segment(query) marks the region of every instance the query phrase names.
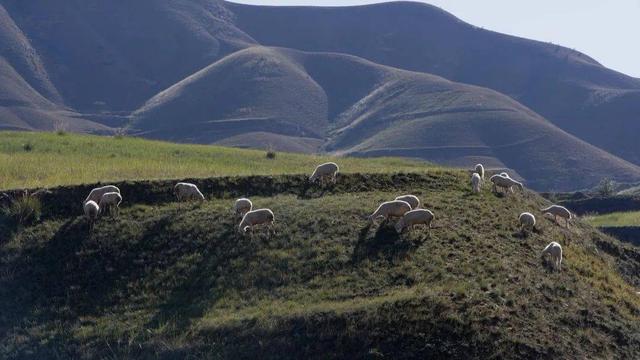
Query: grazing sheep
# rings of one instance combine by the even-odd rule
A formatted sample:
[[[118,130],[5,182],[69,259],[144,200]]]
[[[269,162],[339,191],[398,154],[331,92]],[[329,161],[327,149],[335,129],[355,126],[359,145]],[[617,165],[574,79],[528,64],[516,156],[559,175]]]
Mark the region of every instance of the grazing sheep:
[[[552,215],[554,220],[558,223],[558,217],[565,219],[565,225],[568,229],[569,225],[569,222],[572,218],[571,212],[566,208],[562,206],[556,205],[552,205],[544,209],[539,210],[546,214],[548,213]]]
[[[478,193],[482,190],[481,189],[482,180],[481,175],[477,174],[479,173],[474,172],[472,175],[471,179],[472,189],[474,193]]]
[[[235,201],[234,208],[234,213],[236,217],[242,217],[248,212],[252,210],[252,203],[249,199],[245,198],[240,198]]]
[[[99,206],[95,201],[91,200],[85,202],[83,206],[84,214],[87,219],[89,228],[89,231],[92,231],[96,220],[100,212],[100,210]]]
[[[335,184],[337,180],[337,175],[339,168],[337,164],[333,162],[328,162],[317,166],[314,171],[312,175],[309,177],[309,181],[313,183],[320,180],[322,184],[326,178],[330,178],[333,183]]]
[[[245,214],[242,219],[238,227],[239,233],[245,233],[251,228],[258,225],[266,224],[269,230],[273,231],[274,216],[273,212],[269,209],[264,208],[250,211]]]
[[[174,193],[178,200],[179,201],[193,200],[204,201],[204,196],[195,184],[180,182],[175,185],[174,189]]]
[[[482,164],[478,164],[476,165],[475,166],[474,171],[480,176],[481,180],[484,180],[485,172],[484,168]]]
[[[417,209],[406,212],[400,219],[396,225],[395,228],[398,233],[401,233],[404,229],[409,228],[413,228],[413,226],[421,224],[425,225],[429,229],[431,228],[431,224],[434,218],[434,215],[432,211],[425,209]]]
[[[85,203],[89,201],[93,201],[97,203],[99,203],[103,195],[110,192],[120,193],[120,192],[119,188],[113,185],[108,185],[101,187],[92,189],[90,193],[83,203]]]
[[[562,254],[562,249],[561,245],[556,242],[552,242],[546,246],[542,252],[541,256],[544,258],[546,254],[550,254],[552,263],[551,264],[554,269],[559,271],[561,270]]]
[[[519,217],[519,221],[522,229],[527,230],[533,230],[535,226],[536,222],[535,216],[532,214],[528,212],[523,212]]]
[[[395,200],[399,200],[407,202],[411,207],[412,210],[417,209],[420,207],[420,201],[418,197],[414,195],[403,195],[395,198]]]
[[[99,203],[100,213],[104,213],[108,210],[110,215],[114,216],[114,208],[117,216],[119,213],[119,206],[122,201],[122,197],[120,193],[114,192],[109,192],[102,195]]]
[[[368,220],[372,223],[378,218],[383,217],[387,220],[392,217],[401,217],[407,212],[412,210],[411,206],[408,202],[400,200],[394,200],[392,201],[384,202],[376,209],[374,213],[368,216]]]
[[[521,191],[525,191],[523,185],[519,182],[508,177],[503,176],[499,174],[491,176],[490,180],[493,184],[492,190],[496,193],[498,188],[503,188],[507,191],[510,191],[513,186],[518,187]]]

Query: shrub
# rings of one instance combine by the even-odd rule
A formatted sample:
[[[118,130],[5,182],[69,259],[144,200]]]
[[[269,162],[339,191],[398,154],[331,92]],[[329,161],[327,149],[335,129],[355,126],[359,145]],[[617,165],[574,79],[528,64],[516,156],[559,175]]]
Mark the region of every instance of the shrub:
[[[614,195],[615,191],[615,182],[612,180],[608,178],[603,178],[599,184],[596,189],[597,194],[603,197],[606,197]]]
[[[40,219],[42,206],[40,199],[34,196],[24,195],[12,200],[3,210],[5,216],[13,221],[17,225],[25,225],[30,224]]]
[[[266,153],[266,158],[269,159],[275,159],[276,157],[276,152],[273,150],[268,150]]]
[[[33,149],[33,145],[29,142],[24,144],[23,145],[23,150],[26,152],[31,152]]]

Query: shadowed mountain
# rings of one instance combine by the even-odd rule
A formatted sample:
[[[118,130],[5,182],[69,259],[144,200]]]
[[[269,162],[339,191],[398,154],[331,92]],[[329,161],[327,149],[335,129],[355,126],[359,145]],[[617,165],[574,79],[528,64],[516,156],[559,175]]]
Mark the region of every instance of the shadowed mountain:
[[[183,142],[208,143],[310,153],[324,151],[362,156],[397,155],[414,157],[465,167],[480,161],[492,168],[510,168],[538,189],[576,189],[595,185],[605,175],[621,182],[640,181],[640,168],[600,149],[616,154],[631,162],[640,163],[635,137],[640,129],[640,80],[606,69],[588,56],[561,47],[477,29],[432,6],[405,2],[340,8],[246,6],[214,0],[83,0],[0,0],[0,129],[47,130],[59,128],[80,132],[109,133],[124,127],[133,135]]]
[[[636,136],[640,131],[640,79],[633,78],[606,68],[584,54],[557,45],[524,39],[488,31],[465,23],[439,8],[420,3],[395,2],[371,5],[347,7],[289,7],[255,6],[227,3],[228,8],[236,15],[235,24],[263,45],[295,48],[300,50],[348,53],[382,64],[409,70],[436,74],[455,81],[489,87],[512,97],[548,119],[561,128],[595,145],[640,165],[640,152],[637,147]]]
[[[253,47],[228,56],[155,96],[133,115],[132,128],[148,137],[199,142],[311,152],[324,142],[324,151],[362,156],[407,156],[453,165],[470,166],[479,160],[496,167],[511,168],[526,179],[532,188],[560,190],[592,186],[605,176],[613,176],[622,181],[631,181],[640,177],[640,169],[562,131],[537,114],[508,97],[489,89],[452,82],[437,76],[400,70],[372,63],[363,59],[343,54],[308,53],[276,48]]]

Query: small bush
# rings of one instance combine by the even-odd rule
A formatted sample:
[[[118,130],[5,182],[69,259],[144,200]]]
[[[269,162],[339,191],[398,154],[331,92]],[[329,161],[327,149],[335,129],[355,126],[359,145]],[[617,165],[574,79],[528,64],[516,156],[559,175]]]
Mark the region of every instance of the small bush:
[[[276,157],[276,152],[272,150],[268,150],[266,153],[266,158],[269,159],[275,159]]]
[[[16,225],[27,225],[39,220],[41,216],[42,205],[39,199],[33,196],[25,195],[14,200],[7,206],[3,210],[5,216],[13,220]]]
[[[607,197],[611,196],[615,194],[615,182],[612,180],[608,178],[603,178],[599,184],[596,189],[596,193],[601,196],[603,197]]]
[[[57,130],[56,129],[56,134],[59,136],[64,136],[66,135],[66,131],[61,129]]]
[[[33,146],[30,142],[23,144],[23,150],[26,152],[31,152],[33,150]]]

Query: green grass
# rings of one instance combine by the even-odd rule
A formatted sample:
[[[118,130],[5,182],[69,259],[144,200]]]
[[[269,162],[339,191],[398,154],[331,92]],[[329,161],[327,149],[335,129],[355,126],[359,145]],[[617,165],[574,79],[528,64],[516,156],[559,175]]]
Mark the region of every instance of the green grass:
[[[418,188],[410,182],[376,186],[360,193],[311,191],[303,197],[289,194],[252,198],[256,207],[270,207],[276,215],[276,235],[255,234],[254,238],[238,236],[230,210],[234,198],[209,198],[202,204],[161,203],[151,206],[125,203],[119,219],[102,218],[91,235],[82,216],[76,215],[51,219],[4,235],[7,240],[0,243],[0,354],[0,358],[105,358],[192,359],[261,357],[266,358],[444,358],[639,358],[640,346],[636,325],[640,322],[640,300],[630,282],[637,281],[639,251],[607,237],[580,221],[568,230],[553,224],[536,211],[546,202],[532,192],[504,198],[491,194],[487,185],[480,195],[471,194],[465,172],[434,170]],[[434,229],[397,235],[391,227],[379,224],[370,227],[364,219],[380,202],[404,193],[416,193],[435,214]],[[552,273],[543,264],[538,253],[551,241],[561,242],[565,255],[562,273]],[[532,211],[539,219],[536,231],[524,237],[518,229],[517,216],[521,211]]]
[[[363,160],[355,158],[341,158],[284,153],[277,153],[274,159],[267,159],[267,151],[244,150],[212,146],[178,144],[125,137],[105,137],[71,134],[15,132],[0,132],[0,189],[48,187],[110,181],[210,177],[228,175],[245,175],[298,174],[311,173],[316,165],[325,161],[335,161],[339,163],[342,173],[353,173],[417,172],[424,171],[430,166],[423,162],[392,158],[380,158]]]
[[[617,227],[636,226],[640,226],[640,211],[632,211],[628,212],[618,212],[599,215],[592,215],[584,217],[585,221],[593,226],[598,227]]]

